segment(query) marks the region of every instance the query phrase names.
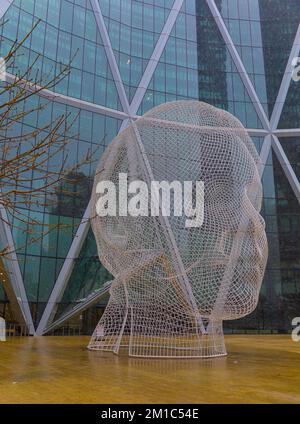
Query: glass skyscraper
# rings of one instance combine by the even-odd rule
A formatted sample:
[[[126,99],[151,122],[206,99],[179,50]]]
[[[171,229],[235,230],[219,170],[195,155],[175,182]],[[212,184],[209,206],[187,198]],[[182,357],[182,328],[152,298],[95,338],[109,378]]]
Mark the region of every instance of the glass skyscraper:
[[[269,258],[259,304],[255,312],[241,320],[226,323],[227,331],[290,331],[292,318],[300,313],[300,83],[292,79],[292,61],[300,55],[300,13],[299,0],[8,0],[1,0],[0,4],[1,30],[0,56],[4,57],[15,39],[21,40],[39,20],[39,24],[25,42],[16,60],[19,69],[25,69],[34,61],[34,70],[49,76],[54,75],[63,63],[71,63],[71,72],[44,97],[42,93],[31,98],[28,108],[46,104],[42,110],[15,123],[13,132],[20,135],[33,128],[39,128],[63,113],[71,120],[76,117],[72,133],[76,134],[61,153],[61,162],[66,158],[68,166],[73,167],[91,150],[95,149],[95,162],[83,165],[76,176],[80,195],[72,196],[57,188],[52,206],[29,207],[23,210],[28,220],[59,227],[33,241],[25,221],[16,225],[10,216],[11,226],[0,224],[0,239],[2,246],[11,240],[16,250],[15,258],[3,259],[1,264],[3,284],[0,288],[0,313],[10,320],[25,321],[32,334],[47,334],[59,326],[79,319],[84,331],[91,331],[108,298],[109,281],[113,278],[99,262],[94,239],[88,223],[90,190],[97,162],[105,148],[119,131],[127,125],[129,118],[134,119],[156,105],[173,100],[197,99],[232,112],[248,130],[261,156],[264,166],[262,178],[264,189],[263,215],[266,222],[269,247]],[[60,166],[58,157],[49,161],[49,166],[55,168]],[[33,170],[32,181],[38,176]]]

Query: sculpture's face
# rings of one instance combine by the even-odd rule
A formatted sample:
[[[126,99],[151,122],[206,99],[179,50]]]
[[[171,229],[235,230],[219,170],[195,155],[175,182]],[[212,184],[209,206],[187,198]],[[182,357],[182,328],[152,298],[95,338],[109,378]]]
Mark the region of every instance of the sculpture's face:
[[[136,128],[155,181],[204,181],[204,219],[201,227],[189,228],[185,226],[186,216],[175,217],[171,214],[167,221],[178,252],[174,254],[174,245],[167,240],[170,234],[163,229],[165,222],[158,217],[96,217],[93,221],[93,227],[104,264],[115,274],[126,273],[130,267],[135,269],[133,280],[136,288],[132,299],[147,299],[151,302],[163,297],[172,298],[172,291],[168,286],[176,286],[182,277],[190,286],[201,316],[219,319],[232,319],[248,314],[256,307],[267,256],[267,245],[263,219],[259,213],[261,205],[260,161],[254,145],[241,124],[230,114],[199,102],[176,102],[156,108],[136,122]],[[119,172],[127,172],[129,181],[140,179],[148,182],[149,171],[140,153],[134,129],[129,128],[116,139],[100,165],[105,171],[96,178],[95,186],[100,179],[117,181]],[[157,253],[157,259],[149,265],[143,262],[137,252],[144,252],[149,258],[161,249],[165,251],[163,258]],[[179,252],[182,269],[175,263]]]

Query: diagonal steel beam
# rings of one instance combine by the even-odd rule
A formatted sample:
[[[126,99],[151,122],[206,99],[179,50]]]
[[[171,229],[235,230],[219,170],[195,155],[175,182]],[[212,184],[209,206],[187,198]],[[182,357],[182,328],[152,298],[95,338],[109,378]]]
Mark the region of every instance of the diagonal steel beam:
[[[86,297],[85,301],[82,301],[76,305],[69,311],[65,313],[58,319],[52,323],[44,329],[41,335],[48,333],[53,330],[60,326],[71,318],[85,310],[93,305],[98,302],[100,298],[104,296],[109,290],[113,281],[108,281],[100,288]]]
[[[287,95],[291,80],[293,69],[292,60],[299,55],[300,47],[300,23],[292,46],[292,47],[286,67],[281,84],[275,103],[271,117],[270,121],[271,125],[271,128],[273,131],[277,129]]]
[[[124,87],[120,73],[111,44],[107,29],[104,20],[99,4],[99,0],[90,0],[91,5],[95,16],[96,21],[104,46],[106,54],[117,90],[119,95],[120,101],[122,105],[124,111],[129,114],[129,104]]]
[[[299,203],[300,203],[300,184],[298,179],[285,153],[276,135],[272,134],[272,147],[275,153],[277,158],[279,161],[287,178],[296,197]]]
[[[273,131],[273,135],[274,134],[278,137],[299,137],[300,135],[300,128],[292,128],[290,129],[278,129]]]
[[[264,137],[268,135],[270,133],[266,130],[262,129],[258,129],[246,128],[247,133],[248,131],[249,136],[258,137]]]
[[[4,207],[0,204],[0,231],[2,246],[8,249],[8,254],[1,258],[7,275],[5,282],[7,286],[6,292],[14,308],[15,308],[16,316],[24,322],[28,328],[29,334],[34,335],[35,331],[26,293],[22,276],[17,256],[8,216]]]
[[[260,172],[260,177],[262,178],[265,167],[271,150],[272,138],[271,134],[269,134],[265,137],[260,153],[260,157],[262,164],[262,166]]]
[[[214,0],[205,0],[217,25],[225,43],[235,64],[242,81],[247,91],[255,109],[258,116],[263,126],[263,128],[269,131],[270,129],[270,123],[268,118],[259,99],[250,79],[243,63],[235,46],[219,11],[216,5]]]
[[[114,109],[109,108],[101,105],[89,102],[83,100],[68,96],[46,89],[41,89],[41,87],[30,82],[23,80],[19,80],[19,82],[26,91],[31,92],[35,92],[40,89],[36,94],[50,101],[54,101],[58,103],[63,104],[92,112],[101,114],[105,116],[109,116],[118,119],[125,119],[129,116],[125,112]],[[14,75],[6,72],[5,81],[9,83],[14,83],[17,77]]]
[[[57,308],[57,306],[62,297],[72,272],[75,264],[75,260],[78,256],[87,235],[89,228],[90,206],[90,202],[89,202],[81,222],[78,228],[69,250],[67,256],[61,269],[41,318],[36,331],[36,335],[42,335],[46,326],[51,323],[54,318]]]
[[[130,109],[131,115],[135,115],[137,112],[148,87],[164,50],[179,13],[183,4],[184,0],[175,0],[161,33],[156,45],[150,58],[144,73],[141,79],[132,101],[130,105]]]

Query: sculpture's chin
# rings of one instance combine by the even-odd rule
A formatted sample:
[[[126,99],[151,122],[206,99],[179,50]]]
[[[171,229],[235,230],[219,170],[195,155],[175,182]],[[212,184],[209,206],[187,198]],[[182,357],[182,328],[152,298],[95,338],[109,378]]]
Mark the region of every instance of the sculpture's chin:
[[[230,319],[236,319],[241,318],[253,312],[256,308],[258,303],[260,290],[262,282],[263,276],[260,268],[257,266],[253,268],[251,273],[248,272],[243,278],[235,284],[232,285],[228,293],[228,297],[224,306],[224,314],[223,319],[229,320]]]

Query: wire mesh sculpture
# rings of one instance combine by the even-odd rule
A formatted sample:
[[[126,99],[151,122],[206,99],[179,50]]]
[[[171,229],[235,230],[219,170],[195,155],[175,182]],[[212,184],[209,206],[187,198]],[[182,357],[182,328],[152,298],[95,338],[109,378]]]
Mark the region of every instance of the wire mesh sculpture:
[[[92,197],[92,228],[96,238],[99,256],[102,263],[115,277],[110,290],[110,300],[87,348],[93,350],[103,350],[118,353],[124,350],[131,356],[181,358],[226,356],[222,321],[243,317],[253,311],[257,304],[267,258],[267,245],[264,220],[259,213],[262,201],[261,170],[260,158],[252,141],[241,123],[229,113],[199,101],[176,101],[155,107],[138,120],[134,121],[113,140],[102,157],[96,173]],[[204,217],[201,227],[189,227],[185,225],[186,215],[175,216],[176,201],[171,205],[170,216],[163,216],[162,205],[157,217],[145,214],[134,216],[126,215],[118,183],[120,173],[127,174],[127,182],[142,181],[150,187],[151,181],[204,181]],[[112,216],[100,216],[95,212],[98,198],[97,185],[100,181],[112,181],[117,188],[117,197],[123,212]]]

